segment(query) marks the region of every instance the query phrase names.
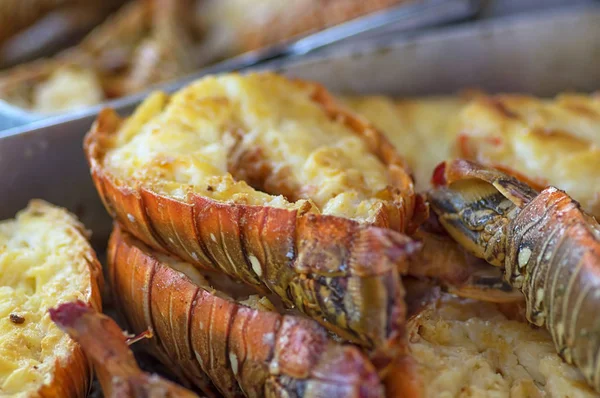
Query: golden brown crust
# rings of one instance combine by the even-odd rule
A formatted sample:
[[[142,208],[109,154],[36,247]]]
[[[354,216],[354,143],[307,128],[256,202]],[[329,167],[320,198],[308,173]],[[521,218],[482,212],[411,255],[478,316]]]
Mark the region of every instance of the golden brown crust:
[[[159,194],[141,182],[119,180],[104,167],[103,161],[111,139],[117,133],[122,121],[113,110],[103,110],[85,140],[84,146],[95,185],[109,212],[129,232],[153,248],[174,254],[198,267],[218,270],[256,286],[265,286],[283,298],[287,305],[294,305],[346,338],[393,353],[393,347],[402,334],[402,320],[404,316],[403,290],[398,272],[405,272],[405,257],[417,248],[408,239],[388,228],[402,231],[411,227],[415,203],[412,182],[403,168],[403,162],[383,136],[364,121],[341,109],[323,87],[317,85],[314,98],[333,119],[342,121],[365,140],[371,150],[388,168],[392,187],[387,190],[389,206],[382,206],[375,220],[375,227],[344,218],[310,213],[303,209],[290,209],[221,202],[190,192],[184,200]],[[345,292],[348,283],[353,285],[354,294],[348,296]],[[372,296],[367,309],[363,294]]]
[[[458,96],[413,98],[403,98],[398,100],[382,96],[362,96],[360,97],[350,97],[342,99],[350,109],[366,118],[388,138],[400,155],[405,158],[413,173],[416,188],[418,192],[424,192],[430,188],[429,181],[433,170],[437,164],[453,156],[453,149],[457,133],[457,116],[466,104],[466,99]]]
[[[435,166],[443,161],[457,156],[467,158],[503,171],[539,190],[550,184],[565,190],[582,204],[583,208],[598,218],[600,214],[600,182],[597,171],[600,167],[600,142],[598,133],[600,118],[600,101],[596,95],[564,93],[552,98],[537,98],[532,96],[511,94],[490,95],[482,92],[466,93],[457,96],[447,97],[430,97],[396,100],[380,96],[348,98],[344,100],[352,110],[365,116],[390,139],[400,154],[405,157],[414,170],[417,190],[424,191],[430,188],[429,180]]]
[[[456,148],[457,155],[503,171],[518,178],[539,190],[549,185],[565,190],[582,204],[583,208],[597,217],[600,216],[600,182],[597,171],[600,166],[600,136],[597,132],[600,125],[600,101],[592,95],[565,93],[551,99],[542,99],[524,95],[478,95],[459,114]]]
[[[259,396],[272,394],[278,396],[312,395],[317,396],[326,392],[335,396],[381,396],[383,391],[373,365],[357,348],[333,343],[316,323],[307,319],[249,308],[230,300],[221,298],[206,288],[195,284],[185,275],[171,268],[175,259],[167,260],[116,226],[109,242],[109,274],[115,296],[120,302],[120,308],[135,333],[151,327],[156,337],[149,341],[153,350],[162,361],[175,367],[199,387],[206,387],[206,372],[224,396]]]
[[[90,277],[87,287],[86,304],[98,310],[102,309],[101,292],[104,283],[101,266],[97,259],[94,251],[88,243],[88,232],[84,229],[83,225],[76,220],[75,216],[60,208],[55,207],[41,200],[32,200],[25,212],[49,217],[53,225],[61,226],[68,225],[66,232],[69,236],[73,250],[78,250],[76,255],[87,262]],[[54,373],[50,382],[43,385],[33,396],[48,397],[86,397],[91,386],[92,376],[91,365],[78,344],[69,339],[63,355],[55,361]]]

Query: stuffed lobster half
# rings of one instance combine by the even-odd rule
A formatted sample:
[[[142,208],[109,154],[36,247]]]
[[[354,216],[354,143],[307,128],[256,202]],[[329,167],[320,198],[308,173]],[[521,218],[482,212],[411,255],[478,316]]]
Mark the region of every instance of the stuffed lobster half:
[[[94,181],[107,209],[125,230],[155,250],[173,254],[199,268],[220,272],[265,292],[272,291],[289,307],[296,307],[340,336],[392,358],[402,331],[405,312],[400,274],[407,269],[407,257],[419,247],[402,233],[413,229],[417,215],[424,213],[402,161],[388,141],[369,124],[347,112],[319,85],[285,78],[274,74],[230,75],[204,78],[170,97],[161,93],[153,94],[125,121],[110,110],[103,111],[85,140],[85,148]]]

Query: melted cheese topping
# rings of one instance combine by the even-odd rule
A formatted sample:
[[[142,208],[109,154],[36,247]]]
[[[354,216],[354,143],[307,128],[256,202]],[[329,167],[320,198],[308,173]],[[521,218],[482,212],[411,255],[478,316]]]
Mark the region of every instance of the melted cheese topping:
[[[540,186],[553,185],[568,192],[589,212],[600,218],[600,120],[600,96],[565,94],[551,100],[543,100],[532,97],[515,95],[503,95],[491,97],[477,93],[457,97],[392,100],[384,97],[352,98],[345,100],[353,110],[363,115],[385,134],[411,167],[414,173],[417,190],[422,191],[430,187],[430,179],[435,166],[441,161],[456,157],[464,157],[511,172]]]
[[[329,214],[367,220],[381,207],[381,200],[375,198],[378,192],[386,188],[389,182],[386,166],[370,151],[364,141],[341,121],[333,120],[312,97],[316,88],[308,84],[299,84],[273,74],[256,74],[244,76],[232,74],[205,78],[187,87],[170,98],[160,92],[149,97],[120,129],[104,159],[104,166],[120,178],[142,181],[158,191],[181,199],[191,191],[217,200],[282,207],[296,207],[305,205],[307,199],[314,205],[313,210]],[[262,181],[256,189],[242,179],[252,169]]]
[[[418,364],[419,371],[422,376],[427,397],[509,397],[514,398],[537,397],[597,397],[578,370],[562,361],[555,351],[551,336],[545,330],[535,329],[524,323],[508,319],[494,304],[461,299],[446,295],[437,304],[429,306],[409,322],[410,343],[411,351]]]
[[[65,361],[73,349],[73,344],[69,337],[58,329],[50,319],[47,310],[61,303],[79,299],[88,303],[91,295],[90,276],[87,260],[80,253],[90,250],[89,246],[76,228],[80,228],[73,218],[64,211],[39,201],[31,203],[29,208],[18,214],[17,219],[0,222],[0,395],[26,396],[54,378],[55,361]]]
[[[384,133],[397,150],[406,160],[414,175],[417,191],[426,191],[430,186],[430,180],[434,169],[437,164],[452,157],[454,142],[458,133],[456,117],[466,102],[462,98],[442,97],[435,97],[411,100],[406,99],[395,101],[389,98],[377,96],[349,98],[345,99],[350,108],[366,117],[377,128]]]
[[[553,100],[541,100],[525,96],[508,95],[492,97],[479,97],[460,113],[459,128],[462,134],[459,140],[459,148],[462,155],[492,166],[496,166],[522,174],[541,186],[553,185],[566,191],[582,204],[585,209],[600,218],[600,133],[600,97],[581,95],[562,95]]]
[[[35,86],[33,93],[32,104],[31,109],[38,112],[49,113],[57,112],[89,106],[97,104],[104,100],[104,94],[99,80],[93,70],[73,67],[63,67],[57,69],[48,79]]]

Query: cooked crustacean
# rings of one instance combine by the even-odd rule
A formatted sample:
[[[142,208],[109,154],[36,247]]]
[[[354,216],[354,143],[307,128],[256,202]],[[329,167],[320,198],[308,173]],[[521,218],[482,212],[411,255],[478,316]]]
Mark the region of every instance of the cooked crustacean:
[[[94,67],[99,75],[108,98],[117,97],[135,92],[154,84],[176,78],[191,72],[196,65],[194,46],[195,42],[188,10],[193,0],[136,0],[123,8],[110,19],[90,33],[73,51],[91,59]]]
[[[29,26],[48,13],[61,8],[88,3],[115,2],[116,1],[96,0],[3,0],[0,4],[0,43],[12,35]]]
[[[4,100],[13,105],[39,112],[54,112],[62,110],[95,105],[105,99],[102,85],[97,76],[92,69],[77,62],[65,62],[55,59],[36,61],[9,69],[0,76],[0,99]]]
[[[162,361],[181,371],[184,376],[205,390],[206,374],[225,397],[243,396],[322,397],[383,397],[383,389],[376,370],[367,357],[357,347],[335,343],[317,323],[306,318],[258,309],[252,303],[260,304],[260,300],[235,301],[223,293],[213,289],[199,271],[192,265],[153,250],[123,231],[117,225],[110,239],[108,257],[108,272],[115,300],[134,333],[138,333],[151,328],[155,337],[149,340],[155,355]]]
[[[194,393],[174,383],[168,381],[155,374],[149,374],[142,371],[139,367],[132,352],[129,348],[127,338],[117,324],[112,319],[80,301],[75,301],[62,304],[49,310],[50,316],[53,322],[79,344],[94,366],[95,373],[99,380],[106,398],[138,398],[156,397],[189,398],[198,397]]]
[[[511,303],[524,301],[524,297],[517,289],[513,289],[504,279],[502,270],[488,265],[485,261],[475,257],[467,252],[445,233],[438,233],[429,229],[430,224],[426,223],[412,236],[422,242],[422,248],[410,258],[407,275],[417,278],[434,280],[449,292],[460,297],[473,298],[484,301],[499,303]]]
[[[100,289],[103,282],[100,264],[87,240],[87,234],[75,217],[64,210],[39,200],[33,200],[26,209],[18,213],[15,220],[0,221],[0,396],[35,397],[86,397],[91,381],[91,369],[80,347],[54,325],[47,315],[48,309],[66,301],[81,300],[97,309],[101,307]]]
[[[192,71],[196,64],[193,48],[194,43],[191,24],[187,24],[186,11],[189,0],[138,0],[125,5],[106,21],[91,32],[76,46],[65,51],[50,59],[43,59],[20,65],[3,72],[0,78],[0,98],[18,106],[40,112],[53,112],[96,104],[104,100],[133,93],[151,85],[181,76]]]
[[[470,91],[453,97],[404,99],[394,99],[383,97],[356,97],[345,99],[352,110],[364,116],[386,135],[401,156],[405,157],[414,174],[417,191],[424,191],[429,188],[430,177],[435,166],[446,159],[457,157],[466,158],[504,171],[528,182],[538,189],[550,184],[566,191],[582,204],[583,209],[600,218],[600,177],[597,171],[600,167],[600,96],[584,94],[562,94],[553,99],[544,99],[521,95],[487,95],[480,92]]]
[[[430,177],[436,165],[453,154],[458,128],[457,116],[474,94],[465,94],[455,97],[427,97],[416,99],[405,99],[395,100],[381,96],[351,97],[343,98],[344,103],[370,121],[385,134],[400,155],[404,157],[414,175],[416,189],[423,192],[430,187]],[[487,301],[502,302],[523,301],[522,294],[512,288],[504,281],[501,270],[490,267],[482,260],[475,258],[464,250],[437,225],[434,218],[426,221],[412,237],[422,242],[423,248],[412,257],[407,274],[420,278],[432,278],[445,285],[448,291],[463,297],[472,297]]]
[[[251,285],[274,292],[289,306],[294,306],[345,338],[392,355],[394,343],[401,334],[404,315],[403,291],[399,273],[406,269],[406,259],[419,245],[400,233],[412,227],[417,202],[402,162],[385,138],[369,125],[345,112],[320,85],[295,81],[273,74],[230,75],[203,78],[171,97],[159,92],[149,97],[128,120],[123,120],[110,110],[102,112],[85,140],[85,150],[96,186],[109,212],[128,231],[151,247],[173,254],[201,268],[217,270]]]
[[[407,321],[410,351],[417,364],[416,371],[423,385],[424,397],[491,397],[534,398],[550,397],[559,398],[589,398],[599,396],[585,381],[582,374],[573,366],[566,363],[557,355],[550,335],[545,329],[535,328],[520,320],[520,314],[515,309],[501,305],[454,297],[443,293],[439,298],[433,300]]]
[[[550,332],[557,350],[566,361],[577,366],[591,385],[600,392],[600,332],[594,315],[598,308],[598,290],[600,286],[600,227],[594,218],[582,211],[579,204],[564,192],[550,186],[539,193],[524,183],[499,171],[486,168],[465,160],[457,160],[439,165],[432,179],[439,187],[429,193],[430,205],[449,234],[474,255],[504,269],[505,280],[524,293],[527,305],[526,317],[533,324],[546,327]]]

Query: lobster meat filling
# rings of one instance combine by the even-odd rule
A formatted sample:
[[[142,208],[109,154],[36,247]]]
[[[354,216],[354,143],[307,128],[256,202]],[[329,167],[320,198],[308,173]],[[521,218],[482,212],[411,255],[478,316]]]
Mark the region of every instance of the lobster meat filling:
[[[85,396],[89,387],[91,370],[80,348],[55,326],[46,315],[47,309],[62,302],[78,299],[100,309],[100,287],[103,282],[100,266],[92,249],[86,239],[87,235],[75,217],[63,209],[55,207],[41,200],[33,200],[26,209],[18,213],[16,218],[0,222],[0,396],[54,397],[58,396],[81,397]]]
[[[183,199],[190,191],[218,201],[288,208],[307,208],[312,212],[339,216],[374,223],[381,206],[387,206],[392,193],[386,193],[392,184],[388,168],[370,149],[367,142],[341,121],[333,119],[313,97],[318,94],[318,86],[292,82],[270,75],[216,77],[201,80],[170,98],[163,94],[154,94],[116,136],[104,159],[105,167],[120,178],[142,181],[161,193]]]

